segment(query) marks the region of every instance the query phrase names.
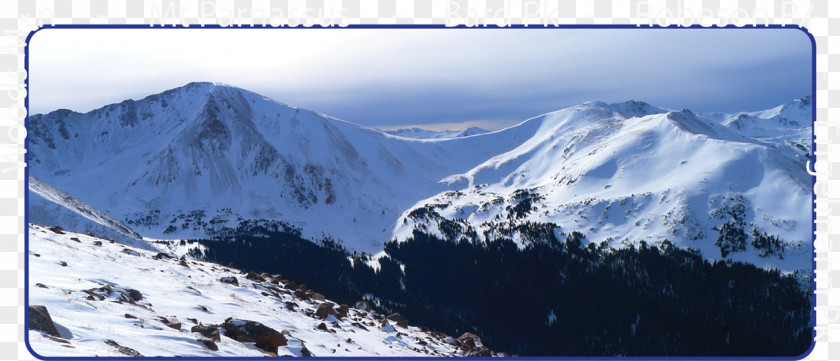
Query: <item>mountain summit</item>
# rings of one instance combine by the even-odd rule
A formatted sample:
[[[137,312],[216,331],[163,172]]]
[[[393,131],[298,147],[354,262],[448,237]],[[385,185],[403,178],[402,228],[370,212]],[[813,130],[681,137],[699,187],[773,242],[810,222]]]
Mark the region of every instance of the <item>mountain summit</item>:
[[[535,117],[503,130],[434,139],[414,139],[390,134],[275,101],[246,90],[217,83],[193,83],[144,98],[113,104],[82,114],[66,110],[28,117],[30,173],[48,184],[105,213],[147,237],[173,239],[206,237],[245,220],[278,220],[301,229],[305,238],[335,238],[351,249],[371,253],[380,251],[384,242],[408,237],[414,229],[422,229],[456,240],[464,237],[479,240],[502,231],[521,245],[530,241],[516,227],[529,222],[549,222],[562,232],[580,231],[592,242],[610,241],[616,247],[641,241],[669,240],[681,247],[699,248],[706,257],[742,260],[788,270],[810,268],[811,182],[804,165],[811,151],[811,105],[808,97],[764,111],[731,114],[672,111],[635,101],[612,104],[589,102]],[[786,246],[783,254],[752,247],[723,251],[721,227],[745,233],[778,236]]]

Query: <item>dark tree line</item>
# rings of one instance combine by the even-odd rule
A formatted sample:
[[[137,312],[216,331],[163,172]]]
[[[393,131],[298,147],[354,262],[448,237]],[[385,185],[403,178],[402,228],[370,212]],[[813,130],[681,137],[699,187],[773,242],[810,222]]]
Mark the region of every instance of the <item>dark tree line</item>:
[[[488,242],[448,241],[417,231],[410,240],[386,243],[387,257],[380,259],[378,271],[365,264],[366,256],[348,253],[337,241],[329,239],[316,243],[303,239],[295,229],[250,223],[217,239],[199,241],[208,247],[205,254],[195,254],[205,259],[250,270],[278,273],[340,302],[351,303],[370,293],[381,301],[375,308],[382,312],[400,312],[412,323],[456,335],[467,331],[477,333],[491,349],[532,356],[796,356],[807,350],[813,337],[810,291],[793,276],[741,263],[707,261],[694,251],[679,249],[666,241],[660,246],[642,245],[620,249],[590,243],[584,246],[584,236],[574,231],[558,240],[552,232],[533,231],[546,237],[521,249],[506,237]]]

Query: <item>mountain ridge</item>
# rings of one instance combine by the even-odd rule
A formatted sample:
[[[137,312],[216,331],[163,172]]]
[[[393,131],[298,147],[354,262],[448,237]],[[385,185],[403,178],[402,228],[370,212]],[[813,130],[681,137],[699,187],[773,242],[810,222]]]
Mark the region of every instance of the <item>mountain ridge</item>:
[[[469,136],[440,139],[409,139],[271,100],[255,93],[222,84],[199,82],[140,99],[108,105],[84,114],[64,110],[30,117],[31,138],[29,158],[33,174],[60,189],[90,198],[84,201],[130,224],[143,234],[156,238],[198,238],[216,226],[234,226],[237,219],[281,219],[301,228],[310,239],[326,236],[340,239],[352,249],[376,253],[385,241],[407,236],[406,214],[450,192],[472,192],[477,186],[495,197],[509,198],[515,191],[531,189],[547,200],[538,202],[553,216],[533,218],[560,222],[565,230],[579,222],[584,233],[597,234],[596,223],[564,215],[568,205],[586,200],[581,194],[604,195],[610,203],[623,198],[641,208],[653,207],[651,201],[636,197],[652,189],[678,214],[693,214],[707,234],[713,232],[707,205],[701,205],[698,196],[706,203],[728,193],[741,194],[767,209],[750,221],[758,228],[785,235],[786,241],[807,241],[805,230],[807,203],[799,203],[810,196],[808,174],[795,165],[810,156],[810,114],[807,110],[808,97],[765,111],[730,114],[672,111],[636,101],[617,103],[590,102],[533,117],[507,128]],[[768,189],[783,189],[787,181],[802,188],[788,204],[797,204],[797,212],[784,212],[766,204]],[[653,236],[686,237],[684,231],[668,232],[667,220],[649,220]],[[678,153],[685,157],[668,166],[642,161],[638,156],[663,156]],[[667,170],[690,160],[710,173],[691,172],[691,177]],[[735,170],[757,162],[763,166],[761,173],[770,177],[763,185],[757,177]],[[631,171],[645,166],[677,181],[662,186],[645,172]],[[711,174],[722,179],[720,192],[702,184]],[[476,194],[475,205],[462,204],[456,213],[492,201]],[[720,158],[721,162],[707,165],[697,154]],[[688,133],[680,135],[664,124],[668,122]],[[682,143],[666,141],[670,135],[686,140]],[[797,226],[784,228],[772,224],[790,224],[795,218]],[[744,133],[745,117],[749,117],[751,129]],[[691,187],[711,190],[699,196]],[[773,121],[774,126],[764,130],[762,121]],[[688,247],[693,243],[686,239],[679,245]],[[704,255],[715,249],[703,246]],[[707,236],[704,245],[715,241]],[[654,146],[659,153],[646,152]]]

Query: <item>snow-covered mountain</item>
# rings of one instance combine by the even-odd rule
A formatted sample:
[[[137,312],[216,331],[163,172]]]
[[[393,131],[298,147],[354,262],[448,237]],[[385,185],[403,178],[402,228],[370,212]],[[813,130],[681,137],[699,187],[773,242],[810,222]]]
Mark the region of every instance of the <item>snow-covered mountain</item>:
[[[83,114],[65,110],[29,117],[29,160],[31,174],[126,223],[145,236],[155,238],[200,238],[245,219],[281,220],[301,229],[308,239],[328,236],[342,240],[349,249],[377,253],[386,240],[407,238],[416,227],[454,239],[474,234],[477,239],[502,235],[523,243],[530,240],[516,229],[529,222],[553,223],[559,232],[581,231],[590,242],[610,241],[617,247],[629,242],[669,240],[680,246],[699,249],[710,259],[729,258],[787,270],[811,268],[811,179],[804,169],[811,147],[811,101],[807,97],[766,111],[732,114],[697,114],[687,110],[673,111],[634,101],[614,104],[591,102],[535,117],[506,129],[469,136],[435,139],[413,139],[376,130],[277,102],[245,90],[215,83],[193,83],[145,98],[114,104]]]
[[[403,128],[392,130],[386,130],[385,132],[389,134],[407,138],[422,139],[442,139],[463,137],[486,133],[490,131],[488,130],[477,127],[470,127],[463,130],[447,130],[437,131],[416,127],[411,127],[409,128]]]
[[[404,213],[395,230],[398,239],[407,238],[416,227],[448,238],[506,236],[521,244],[530,241],[516,228],[529,222],[554,223],[563,231],[579,231],[595,242],[610,241],[614,246],[639,241],[658,242],[667,239],[682,247],[699,249],[707,257],[714,259],[724,257],[787,270],[809,268],[811,255],[811,179],[803,168],[808,154],[800,149],[810,149],[810,127],[791,122],[786,129],[742,134],[722,123],[687,110],[663,112],[652,106],[650,114],[635,112],[629,115],[620,108],[597,102],[591,102],[531,119],[502,133],[525,127],[536,128],[533,135],[513,150],[493,157],[466,172],[448,177],[447,182],[464,185],[462,189],[439,194],[419,202]],[[750,245],[754,232],[780,237],[780,244],[766,247]],[[722,251],[731,241],[738,243],[732,251]],[[732,234],[721,236],[729,229],[735,229]]]
[[[30,176],[28,182],[29,202],[28,211],[29,221],[33,223],[50,225],[79,232],[91,233],[101,237],[106,237],[124,244],[149,250],[156,251],[157,249],[144,241],[142,236],[127,226],[104,213],[41,181],[35,177]]]
[[[371,251],[380,249],[399,214],[418,200],[447,189],[438,180],[503,149],[478,150],[458,161],[448,162],[461,152],[458,146],[409,140],[338,120],[321,114],[275,102],[253,93],[232,87],[210,83],[191,84],[137,101],[130,100],[81,114],[65,110],[29,117],[29,164],[33,175],[122,220],[144,235],[156,238],[200,237],[209,229],[234,225],[237,219],[280,219],[301,227],[309,238],[325,234],[339,236],[356,249]]]
[[[385,316],[372,311],[364,301],[353,306],[337,305],[318,293],[276,275],[248,273],[215,264],[175,258],[171,255],[123,245],[83,234],[53,230],[37,225],[29,225],[29,343],[40,356],[65,357],[185,356],[201,357],[324,356],[489,356],[497,354],[482,346],[480,340],[469,333],[458,338],[410,325],[398,315]]]

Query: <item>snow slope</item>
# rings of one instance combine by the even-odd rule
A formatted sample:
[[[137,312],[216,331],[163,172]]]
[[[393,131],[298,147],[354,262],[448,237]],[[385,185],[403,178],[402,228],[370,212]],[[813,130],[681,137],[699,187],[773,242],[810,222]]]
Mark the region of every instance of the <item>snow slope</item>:
[[[804,159],[790,152],[789,148],[753,134],[746,136],[723,124],[686,110],[664,112],[658,108],[642,107],[652,111],[628,114],[604,103],[590,102],[528,120],[518,126],[540,127],[533,136],[513,150],[497,155],[464,173],[450,176],[466,185],[461,191],[442,193],[419,202],[403,214],[394,231],[397,239],[406,239],[416,227],[440,235],[445,233],[443,219],[463,221],[462,237],[468,233],[466,225],[473,227],[481,239],[502,233],[522,245],[528,242],[522,235],[508,230],[529,222],[552,222],[563,232],[580,231],[592,242],[609,241],[615,247],[643,240],[657,243],[667,239],[682,247],[699,249],[708,259],[724,258],[715,243],[719,235],[718,229],[732,218],[738,207],[743,206],[747,212],[737,220],[749,235],[753,230],[779,236],[786,241],[784,255],[761,255],[762,251],[748,245],[744,251],[728,254],[727,258],[785,270],[810,269],[811,179],[804,170]],[[533,203],[522,218],[512,216],[512,210],[526,198]],[[412,210],[432,207],[440,217],[411,217]],[[803,140],[810,136],[810,128],[803,127],[795,134]]]
[[[465,154],[457,145],[405,139],[345,122],[317,113],[275,102],[245,90],[213,83],[192,83],[186,86],[142,99],[107,106],[82,115],[64,110],[29,117],[30,140],[29,163],[33,175],[124,221],[145,236],[156,238],[188,238],[205,236],[207,224],[212,220],[212,227],[235,226],[236,219],[281,219],[302,228],[307,237],[317,237],[323,234],[339,236],[352,248],[367,251],[379,250],[398,215],[418,200],[447,189],[440,179],[503,149],[506,144]],[[192,222],[183,222],[185,215]]]
[[[47,184],[34,177],[30,176],[28,182],[29,202],[28,213],[29,221],[35,223],[46,224],[85,233],[89,232],[102,237],[107,237],[124,244],[149,250],[157,250],[156,248],[145,242],[139,234],[127,226],[98,210]]]
[[[83,114],[64,110],[29,117],[31,173],[130,226],[147,237],[164,239],[205,237],[221,227],[234,227],[239,219],[278,219],[300,228],[307,238],[327,236],[342,240],[349,249],[376,254],[389,239],[405,239],[416,226],[437,233],[441,219],[456,220],[482,232],[514,227],[529,221],[554,222],[560,232],[582,231],[590,242],[611,241],[616,248],[628,243],[667,239],[679,245],[699,249],[706,257],[735,259],[787,270],[810,269],[811,178],[804,169],[811,147],[811,103],[807,97],[766,111],[731,114],[695,114],[688,110],[672,111],[636,101],[612,104],[589,102],[529,119],[509,128],[470,136],[439,139],[414,139],[393,135],[278,102],[239,88],[213,83],[194,83],[159,94],[108,106]],[[721,226],[734,222],[749,236],[754,231],[782,238],[786,251],[769,255],[750,247],[724,256],[715,244]],[[416,208],[437,207],[438,219],[416,219],[408,217]],[[515,207],[525,198],[537,208],[525,212]],[[522,244],[528,242],[515,232],[510,235]],[[748,212],[733,216],[742,207]]]
[[[60,333],[61,339],[45,337],[40,331],[28,330],[28,340],[33,350],[42,356],[126,356],[107,339],[147,356],[240,357],[257,357],[270,355],[250,342],[235,341],[222,328],[220,340],[215,343],[219,350],[211,350],[201,342],[202,334],[189,331],[198,324],[213,325],[223,324],[227,318],[256,321],[285,334],[288,344],[277,349],[278,356],[300,356],[307,351],[314,356],[464,356],[468,350],[449,343],[453,339],[443,334],[433,334],[412,326],[404,327],[385,320],[374,312],[350,308],[347,317],[328,316],[323,320],[313,314],[326,300],[303,300],[284,287],[288,280],[249,280],[240,271],[206,262],[189,261],[183,264],[176,258],[156,257],[157,253],[77,233],[58,234],[42,226],[29,225],[29,305],[44,305]],[[238,285],[219,282],[225,277],[236,277]],[[123,294],[132,294],[132,300],[126,299]],[[139,291],[139,298],[129,290]],[[180,329],[172,328],[178,322]]]

